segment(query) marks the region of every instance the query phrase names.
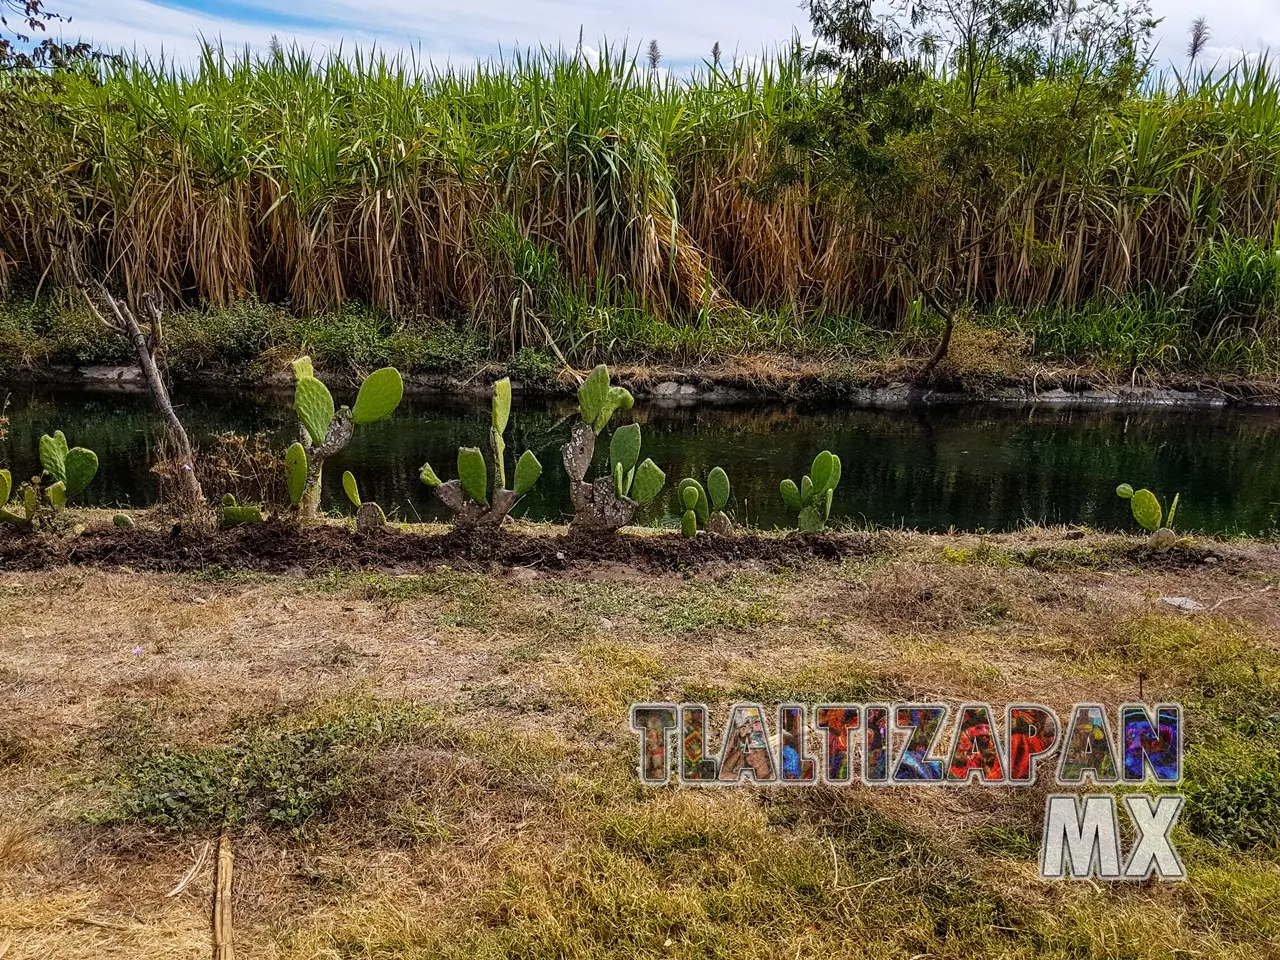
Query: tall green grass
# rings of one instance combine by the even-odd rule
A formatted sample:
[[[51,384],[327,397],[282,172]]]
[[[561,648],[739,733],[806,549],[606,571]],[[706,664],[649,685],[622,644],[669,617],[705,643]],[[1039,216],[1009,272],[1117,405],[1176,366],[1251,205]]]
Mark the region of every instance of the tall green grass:
[[[660,322],[673,345],[691,337],[713,345],[721,327],[751,325],[762,343],[813,327],[805,318],[847,316],[889,327],[901,325],[915,296],[877,224],[856,219],[800,182],[766,201],[752,185],[788,149],[775,132],[836,95],[829,83],[805,70],[802,49],[784,45],[766,59],[672,77],[639,68],[628,50],[606,49],[593,59],[550,51],[444,70],[360,51],[318,62],[296,49],[254,58],[208,47],[194,68],[133,56],[41,85],[0,77],[0,274],[5,281],[48,282],[58,245],[76,242],[91,266],[132,295],[157,289],[173,303],[227,305],[251,299],[314,315],[356,299],[395,318],[430,313],[474,318],[506,357],[525,346],[596,356]],[[964,235],[946,240],[966,250],[957,293],[984,309],[1000,306],[1045,317],[1152,295],[1174,305],[1179,345],[1274,337],[1277,211],[1280,207],[1280,84],[1266,61],[1251,60],[1191,83],[1151,84],[1100,112],[1078,113],[1069,75],[1006,91],[983,105],[994,140],[992,170],[1008,187],[1000,204],[970,210]],[[945,172],[959,89],[939,77],[925,87],[933,122],[893,144],[918,179],[914,202],[924,211]],[[1110,338],[1099,349],[1122,356],[1126,325],[1146,326],[1150,317],[1112,315],[1093,330],[1048,327],[1042,337],[1066,354],[1091,338]]]

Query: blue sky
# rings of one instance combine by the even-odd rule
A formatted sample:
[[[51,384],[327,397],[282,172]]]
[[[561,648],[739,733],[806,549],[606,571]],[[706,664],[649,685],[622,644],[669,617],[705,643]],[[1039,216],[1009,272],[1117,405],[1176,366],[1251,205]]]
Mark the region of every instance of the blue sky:
[[[713,43],[719,42],[726,55],[753,56],[807,24],[797,0],[548,0],[231,0],[48,0],[49,8],[74,17],[62,34],[89,39],[102,46],[133,48],[190,59],[197,49],[200,35],[234,46],[266,47],[273,33],[321,53],[340,44],[412,50],[437,62],[466,63],[513,47],[575,45],[581,25],[587,46],[597,46],[604,37],[638,48],[657,38],[666,64],[679,70],[707,57]],[[1186,31],[1195,16],[1206,15],[1212,32],[1207,61],[1272,48],[1280,51],[1280,0],[1154,0],[1155,15],[1166,18],[1160,30],[1160,54],[1179,65],[1185,62]]]

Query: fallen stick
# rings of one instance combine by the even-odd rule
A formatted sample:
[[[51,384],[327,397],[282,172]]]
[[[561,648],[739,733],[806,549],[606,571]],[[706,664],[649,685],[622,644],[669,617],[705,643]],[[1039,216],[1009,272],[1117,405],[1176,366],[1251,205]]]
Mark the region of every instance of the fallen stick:
[[[217,867],[214,905],[213,930],[213,960],[235,960],[235,952],[233,940],[231,899],[233,866],[234,860],[229,835],[224,825],[220,840]]]

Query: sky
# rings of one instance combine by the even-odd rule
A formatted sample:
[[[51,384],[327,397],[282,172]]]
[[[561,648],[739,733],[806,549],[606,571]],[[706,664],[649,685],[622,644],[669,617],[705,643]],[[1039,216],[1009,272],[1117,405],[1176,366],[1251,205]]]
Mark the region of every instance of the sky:
[[[202,37],[222,40],[226,46],[265,49],[273,34],[321,54],[340,45],[412,51],[421,59],[464,64],[516,48],[544,46],[574,48],[581,27],[586,47],[598,47],[604,39],[640,50],[656,38],[666,67],[684,70],[709,57],[712,45],[718,41],[726,58],[756,56],[798,30],[805,36],[807,19],[797,0],[430,0],[74,0],[47,0],[45,7],[74,18],[60,29],[67,39],[83,38],[108,48],[127,48],[191,60]],[[1271,48],[1280,53],[1280,0],[1153,0],[1154,14],[1164,20],[1158,32],[1157,59],[1183,66],[1189,26],[1198,15],[1207,17],[1212,37],[1202,59],[1206,65]]]

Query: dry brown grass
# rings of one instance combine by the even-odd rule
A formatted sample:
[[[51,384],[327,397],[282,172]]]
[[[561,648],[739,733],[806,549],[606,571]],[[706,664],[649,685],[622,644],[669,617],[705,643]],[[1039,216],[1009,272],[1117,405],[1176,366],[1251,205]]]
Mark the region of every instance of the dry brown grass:
[[[1261,956],[1280,943],[1258,904],[1280,888],[1280,866],[1265,850],[1227,860],[1193,843],[1193,885],[1176,891],[1041,884],[1026,856],[1009,851],[1039,829],[1041,793],[1015,790],[827,790],[767,796],[753,791],[636,791],[625,712],[630,699],[707,699],[714,710],[739,697],[820,699],[827,696],[1009,700],[1028,697],[1062,709],[1077,698],[1114,704],[1130,697],[1140,668],[1150,695],[1183,692],[1195,662],[1227,664],[1264,657],[1280,599],[1257,584],[1280,568],[1271,546],[1223,548],[1231,562],[1186,569],[1087,569],[1092,542],[1068,541],[1086,566],[1043,571],[1020,564],[1016,538],[895,536],[893,555],[800,570],[736,569],[643,580],[619,570],[403,576],[351,572],[313,579],[214,572],[177,576],[66,568],[35,574],[0,573],[2,741],[16,746],[0,758],[0,936],[14,957],[195,956],[208,951],[212,866],[168,898],[214,833],[204,824],[169,831],[120,816],[121,780],[162,752],[186,755],[353,718],[380,731],[403,703],[428,711],[403,737],[369,740],[331,806],[292,830],[255,818],[235,829],[237,946],[249,957],[697,955],[718,949],[726,956],[809,956],[855,949],[875,924],[894,931],[885,954],[1064,956],[1052,943],[1075,943],[1076,956],[1165,957],[1153,942],[1208,957]],[[1192,595],[1217,611],[1189,616],[1159,603],[1160,595]],[[747,925],[740,941],[725,916]]]

